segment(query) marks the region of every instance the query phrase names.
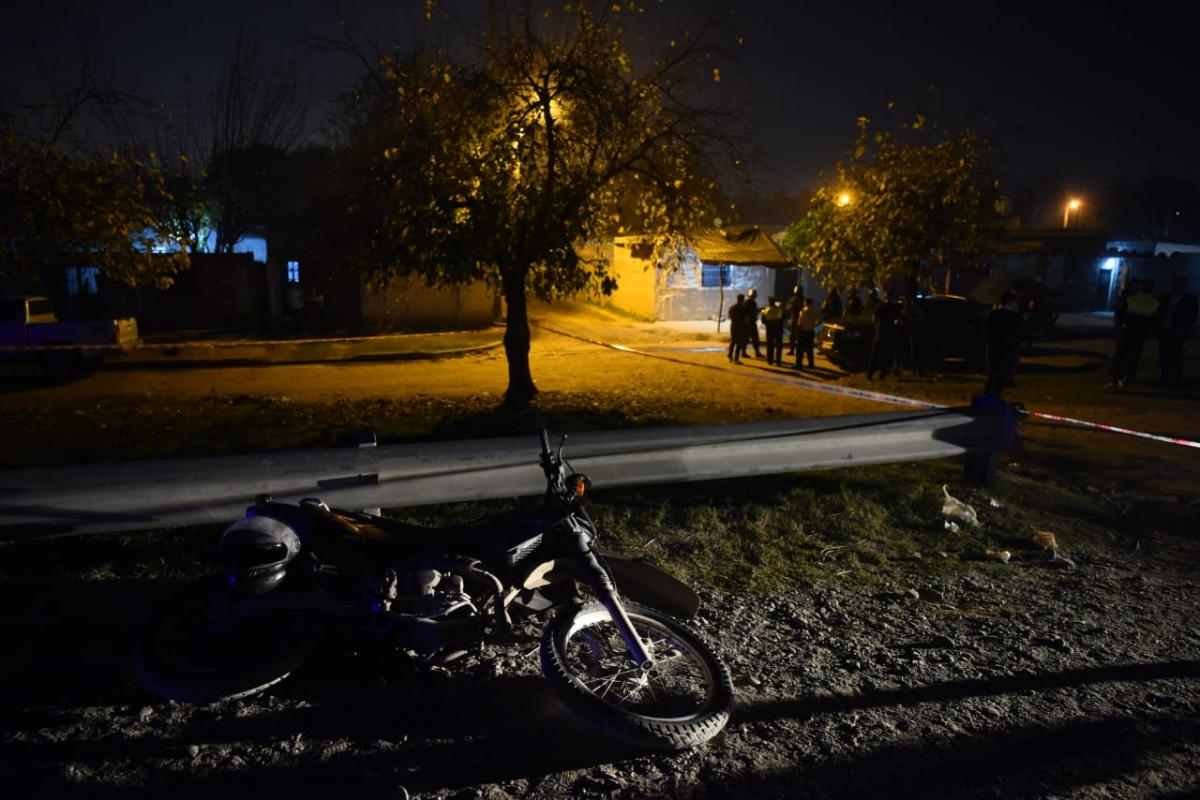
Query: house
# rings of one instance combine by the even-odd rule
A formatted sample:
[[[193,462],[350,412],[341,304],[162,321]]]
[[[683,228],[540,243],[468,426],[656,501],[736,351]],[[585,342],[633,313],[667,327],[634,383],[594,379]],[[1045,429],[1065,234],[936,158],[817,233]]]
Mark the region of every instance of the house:
[[[1169,290],[1172,279],[1178,276],[1184,278],[1190,291],[1194,293],[1200,285],[1200,244],[1175,242],[1114,240],[1106,243],[1107,252],[1099,267],[1101,275],[1108,275],[1110,287],[1108,308],[1114,307],[1120,291],[1131,279],[1148,280],[1153,281],[1153,293],[1162,294]]]
[[[972,297],[984,303],[994,303],[1003,292],[1015,286],[1023,285],[1039,293],[1044,289],[1057,293],[1059,307],[1063,309],[1089,309],[1105,307],[1110,293],[1109,276],[1102,270],[1105,254],[1105,235],[1101,232],[1075,228],[1063,229],[1018,229],[1011,232],[1005,242],[986,254],[986,268],[946,269],[935,274],[933,283],[939,290]]]
[[[242,329],[262,327],[269,318],[265,300],[266,266],[249,251],[233,253],[190,253],[188,268],[174,275],[170,287],[161,289],[148,285],[136,288],[136,312],[142,331],[194,329]]]
[[[320,232],[292,226],[277,226],[272,232],[266,270],[266,296],[271,320],[277,325],[298,324],[303,326],[357,332],[458,330],[487,327],[500,316],[498,295],[482,281],[459,286],[433,287],[417,276],[393,278],[382,287],[347,269],[343,255],[329,247]]]
[[[784,255],[767,231],[758,226],[745,225],[703,231],[681,250],[673,266],[654,260],[655,239],[645,236],[619,236],[613,240],[609,269],[619,286],[607,300],[612,306],[647,319],[658,320],[719,320],[736,295],[756,289],[762,302],[770,295],[789,295],[799,276],[795,264]]]

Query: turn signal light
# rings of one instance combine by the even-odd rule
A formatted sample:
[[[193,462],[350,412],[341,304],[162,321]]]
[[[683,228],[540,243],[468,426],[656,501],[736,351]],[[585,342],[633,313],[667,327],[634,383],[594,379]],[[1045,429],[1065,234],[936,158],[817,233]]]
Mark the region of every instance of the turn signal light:
[[[591,483],[590,479],[586,475],[575,473],[567,477],[567,484],[573,488],[573,493],[576,498],[580,498],[584,496]]]

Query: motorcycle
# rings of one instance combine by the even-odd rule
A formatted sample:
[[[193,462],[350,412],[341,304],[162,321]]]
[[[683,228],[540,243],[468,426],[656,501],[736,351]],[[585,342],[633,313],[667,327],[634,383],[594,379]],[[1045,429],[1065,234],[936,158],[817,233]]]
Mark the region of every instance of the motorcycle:
[[[424,528],[374,514],[334,509],[312,497],[290,506],[260,495],[243,518],[224,531],[217,548],[221,571],[188,588],[159,611],[138,642],[136,657],[140,677],[151,690],[171,700],[202,703],[249,696],[280,682],[304,663],[326,631],[337,627],[430,664],[446,664],[489,641],[510,639],[515,621],[547,618],[539,647],[541,670],[571,711],[600,730],[638,746],[674,750],[697,746],[716,735],[728,723],[733,692],[729,671],[711,647],[679,620],[694,617],[700,600],[690,588],[650,565],[596,549],[597,527],[583,504],[591,480],[572,471],[562,455],[565,435],[554,453],[543,429],[540,462],[548,484],[541,504],[447,528]]]

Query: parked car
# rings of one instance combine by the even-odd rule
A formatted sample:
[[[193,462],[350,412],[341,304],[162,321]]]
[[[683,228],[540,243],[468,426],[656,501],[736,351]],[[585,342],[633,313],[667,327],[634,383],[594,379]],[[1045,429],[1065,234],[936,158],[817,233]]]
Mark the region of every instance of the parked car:
[[[921,335],[924,357],[928,362],[953,358],[963,359],[973,368],[982,367],[986,344],[986,306],[969,298],[952,295],[931,295],[917,298],[923,320]],[[834,363],[849,369],[864,369],[869,359],[874,335],[874,322],[871,314],[865,313],[824,323],[817,339],[817,350]]]
[[[138,340],[137,322],[134,318],[79,321],[60,321],[50,300],[40,296],[21,295],[0,298],[0,364],[33,364],[39,366],[44,374],[50,377],[68,377],[97,364],[111,350],[101,346],[119,347]]]

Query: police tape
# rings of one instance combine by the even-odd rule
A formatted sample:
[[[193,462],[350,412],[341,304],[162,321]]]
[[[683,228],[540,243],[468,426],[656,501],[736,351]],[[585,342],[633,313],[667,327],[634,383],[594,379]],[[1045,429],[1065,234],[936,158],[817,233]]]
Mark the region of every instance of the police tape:
[[[1030,412],[1030,416],[1051,421],[1115,433],[1153,441],[1200,449],[1200,442],[1180,437],[1175,437],[1149,433],[1126,428],[1083,420],[1041,412]]]
[[[757,374],[742,372],[746,377],[799,387],[828,394],[891,404],[931,409],[946,409],[946,405],[895,395],[850,387],[838,386],[795,376],[768,374]],[[1031,411],[1029,417],[1159,442],[1200,449],[1200,442],[1188,439],[1139,431],[1127,428],[1041,412]],[[729,368],[718,365],[703,364],[658,353],[647,352],[623,345],[617,345],[553,329],[547,326],[538,324],[537,326],[556,334],[624,352],[686,365],[727,372]]]
[[[901,396],[842,386],[812,380],[793,375],[741,373],[749,377],[785,385],[793,385],[823,393],[879,402],[929,409],[945,409],[949,406]],[[725,366],[708,364],[677,358],[661,353],[650,352],[625,345],[615,344],[559,330],[535,321],[532,325],[552,333],[610,349],[679,364],[724,372],[728,371]]]

